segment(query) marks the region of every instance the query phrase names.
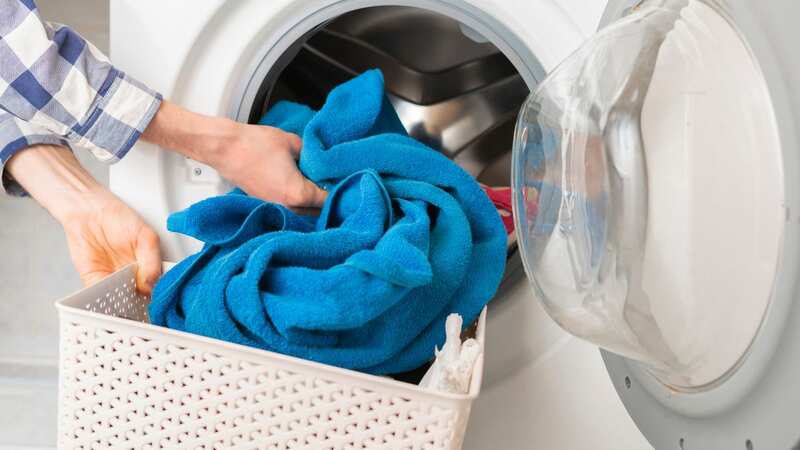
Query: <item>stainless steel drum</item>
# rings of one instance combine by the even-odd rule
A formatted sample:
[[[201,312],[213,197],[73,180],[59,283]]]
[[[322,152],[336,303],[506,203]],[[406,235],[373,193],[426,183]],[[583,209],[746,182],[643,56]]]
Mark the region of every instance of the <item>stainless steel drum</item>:
[[[341,16],[312,31],[285,55],[263,82],[256,104],[265,106],[251,110],[250,121],[255,122],[266,108],[278,100],[288,99],[319,108],[331,88],[365,70],[378,67],[385,75],[387,91],[402,121],[411,135],[447,155],[483,183],[496,186],[509,186],[510,158],[515,121],[520,108],[529,92],[527,85],[511,63],[493,44],[486,42],[476,33],[443,15],[419,8],[390,6],[360,9]]]

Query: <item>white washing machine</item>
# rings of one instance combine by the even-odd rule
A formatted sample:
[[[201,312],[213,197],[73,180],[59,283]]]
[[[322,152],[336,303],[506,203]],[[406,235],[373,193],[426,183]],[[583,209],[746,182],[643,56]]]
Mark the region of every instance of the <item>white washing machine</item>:
[[[797,121],[800,116],[800,35],[795,24],[800,8],[796,0],[374,0],[275,0],[203,1],[111,0],[111,53],[115,63],[181,105],[199,112],[253,122],[276,100],[289,99],[319,106],[329,88],[367,68],[382,68],[391,100],[412,135],[445,153],[486,184],[515,186],[517,244],[510,246],[506,278],[490,308],[483,391],[474,408],[465,449],[605,449],[792,450],[800,447],[800,310],[796,282],[800,252]],[[111,171],[111,188],[159,230],[168,259],[187,256],[197,244],[165,232],[166,215],[205,197],[225,192],[230,186],[209,168],[142,143]]]

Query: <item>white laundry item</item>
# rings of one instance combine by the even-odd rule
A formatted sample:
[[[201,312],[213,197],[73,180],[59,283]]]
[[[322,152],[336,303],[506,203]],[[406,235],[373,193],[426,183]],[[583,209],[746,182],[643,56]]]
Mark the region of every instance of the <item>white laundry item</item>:
[[[463,320],[459,314],[450,314],[446,320],[446,341],[441,350],[437,348],[435,361],[419,383],[420,387],[450,393],[463,394],[468,392],[474,365],[482,350],[481,344],[475,339],[468,339],[461,343],[461,332]]]

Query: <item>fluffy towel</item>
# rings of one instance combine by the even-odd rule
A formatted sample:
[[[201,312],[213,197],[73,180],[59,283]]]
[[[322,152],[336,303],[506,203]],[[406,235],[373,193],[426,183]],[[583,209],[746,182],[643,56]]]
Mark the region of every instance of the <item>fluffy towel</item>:
[[[169,217],[168,228],[206,243],[202,251],[186,259],[165,274],[155,288],[149,312],[151,323],[338,366],[378,374],[401,372],[415,368],[432,358],[434,349],[445,341],[445,319],[449,313],[459,313],[469,325],[493,296],[501,280],[506,256],[506,235],[497,211],[476,182],[449,159],[408,137],[383,91],[383,79],[380,71],[370,71],[332,90],[320,112],[289,102],[276,104],[260,122],[302,135],[304,141],[299,166],[307,177],[331,191],[319,217],[300,216],[279,205],[265,202],[236,190],[226,195],[207,199]]]

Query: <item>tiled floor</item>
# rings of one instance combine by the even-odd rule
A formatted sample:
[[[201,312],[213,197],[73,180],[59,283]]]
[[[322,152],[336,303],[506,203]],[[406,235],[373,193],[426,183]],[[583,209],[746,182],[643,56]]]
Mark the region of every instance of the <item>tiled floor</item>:
[[[0,197],[0,248],[4,261],[0,268],[0,449],[15,448],[19,445],[49,446],[55,443],[56,369],[58,324],[53,301],[80,286],[70,263],[66,246],[59,225],[31,200]],[[108,0],[36,0],[46,19],[70,25],[105,52],[108,48]],[[82,154],[78,157],[100,181],[107,183],[108,169]]]

